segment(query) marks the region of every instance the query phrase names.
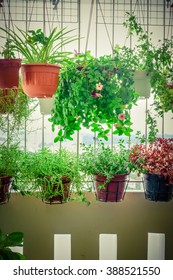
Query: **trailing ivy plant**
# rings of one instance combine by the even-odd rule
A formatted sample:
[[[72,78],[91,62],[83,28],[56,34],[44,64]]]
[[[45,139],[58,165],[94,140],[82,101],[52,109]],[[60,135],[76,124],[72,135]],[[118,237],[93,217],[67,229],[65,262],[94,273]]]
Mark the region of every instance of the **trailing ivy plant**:
[[[131,127],[132,123],[130,117],[129,111],[136,102],[137,100],[137,95],[133,88],[133,75],[131,62],[134,63],[133,58],[132,51],[126,47],[120,48],[117,45],[114,51],[114,55],[105,55],[98,58],[93,57],[89,50],[84,54],[75,53],[73,58],[69,60],[65,67],[61,71],[59,83],[59,86],[55,95],[55,104],[51,119],[53,132],[56,127],[60,127],[57,135],[54,140],[55,142],[67,139],[72,140],[75,132],[85,127],[96,133],[98,138],[103,138],[108,141],[108,134],[113,127],[113,134],[124,135],[129,136],[132,131]]]
[[[138,59],[136,61],[136,66],[139,65],[143,69],[147,71],[150,76],[150,81],[153,95],[154,99],[153,108],[157,111],[159,116],[163,116],[163,113],[169,111],[173,112],[173,50],[173,36],[169,39],[164,39],[161,43],[161,40],[158,40],[158,44],[154,45],[152,41],[152,33],[145,31],[142,27],[137,21],[137,17],[132,13],[127,13],[127,19],[124,24],[129,31],[129,35],[133,36],[137,36],[137,42],[135,46],[134,50]]]

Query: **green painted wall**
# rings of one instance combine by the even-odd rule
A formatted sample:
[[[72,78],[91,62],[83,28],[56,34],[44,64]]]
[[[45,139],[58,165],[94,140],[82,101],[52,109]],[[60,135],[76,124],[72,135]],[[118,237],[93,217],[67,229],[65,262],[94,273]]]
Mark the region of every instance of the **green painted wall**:
[[[104,203],[95,201],[94,194],[88,194],[88,198],[92,200],[92,204],[88,207],[77,202],[69,202],[63,205],[48,205],[37,199],[25,197],[21,197],[20,195],[12,194],[9,203],[0,206],[0,227],[4,232],[19,231],[23,231],[25,236],[24,253],[28,259],[37,260],[35,259],[46,260],[53,259],[53,235],[56,233],[70,233],[72,237],[72,259],[77,260],[97,260],[99,255],[99,233],[118,233],[118,259],[147,259],[147,233],[150,232],[166,233],[166,259],[173,259],[173,201],[167,202],[154,202],[146,201],[143,193],[127,192],[123,202],[117,203]]]

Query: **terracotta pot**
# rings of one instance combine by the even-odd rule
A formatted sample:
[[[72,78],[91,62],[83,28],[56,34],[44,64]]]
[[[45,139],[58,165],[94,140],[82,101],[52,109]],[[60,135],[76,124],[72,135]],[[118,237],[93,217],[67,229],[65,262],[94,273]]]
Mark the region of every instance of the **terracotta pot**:
[[[10,192],[10,188],[12,181],[12,177],[7,176],[3,176],[1,177],[0,178],[0,204],[3,204],[8,202],[9,200]]]
[[[149,98],[150,96],[151,87],[150,82],[150,76],[146,74],[146,71],[142,70],[136,70],[134,74],[134,88],[137,93],[138,91],[139,96],[145,98]]]
[[[144,174],[144,185],[145,197],[147,200],[154,201],[168,201],[172,200],[173,196],[173,184],[170,184],[166,178],[165,180],[165,177],[154,174]]]
[[[21,72],[22,78],[21,76],[23,90],[29,97],[34,98],[32,97],[43,98],[52,97],[52,96],[55,92],[58,86],[58,79],[60,68],[58,65],[49,64],[45,63],[35,63],[31,64],[25,64],[21,66]]]
[[[18,87],[19,79],[19,70],[21,66],[21,59],[0,59],[0,88],[2,89],[6,89],[16,87]]]
[[[68,202],[70,194],[70,186],[71,182],[67,177],[63,177],[62,181],[63,187],[63,195],[59,194],[50,198],[50,199],[43,198],[43,202],[44,202],[48,204],[60,204]],[[61,189],[61,187],[56,185],[53,187],[53,191],[60,191]],[[44,189],[47,187],[44,187],[43,190],[43,197],[44,195]]]
[[[128,181],[129,174],[119,174],[114,176],[114,178],[113,177],[109,183],[105,182],[107,181],[107,178],[105,176],[99,175],[95,175],[95,180],[96,196],[99,201],[106,202],[119,202],[123,200],[124,198],[126,188]]]

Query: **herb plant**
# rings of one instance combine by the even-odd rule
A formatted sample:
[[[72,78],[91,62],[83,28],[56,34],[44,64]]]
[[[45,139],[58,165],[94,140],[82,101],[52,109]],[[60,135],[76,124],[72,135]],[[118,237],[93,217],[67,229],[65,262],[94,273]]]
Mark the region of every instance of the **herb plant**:
[[[11,177],[15,177],[17,175],[18,171],[18,165],[20,156],[20,152],[18,146],[18,144],[13,144],[7,145],[1,144],[0,147],[0,177],[7,176]]]
[[[83,144],[82,146],[83,150],[82,154],[80,156],[80,167],[82,171],[86,174],[91,176],[94,175],[102,175],[106,177],[108,183],[115,175],[122,174],[129,174],[131,165],[129,159],[129,149],[125,147],[125,145],[123,141],[119,141],[118,145],[112,149],[110,147],[106,147],[102,142],[99,142],[99,144],[97,148],[95,148],[91,145],[87,146]]]
[[[18,181],[16,183],[16,190],[20,191],[24,195],[31,195],[35,196],[44,200],[51,200],[55,196],[63,196],[63,200],[66,201],[66,199],[64,196],[64,191],[63,182],[64,180],[70,183],[71,200],[73,196],[80,201],[88,203],[83,191],[83,179],[79,169],[77,155],[63,148],[54,152],[47,148],[43,148],[35,152],[23,152],[22,160],[20,162]]]

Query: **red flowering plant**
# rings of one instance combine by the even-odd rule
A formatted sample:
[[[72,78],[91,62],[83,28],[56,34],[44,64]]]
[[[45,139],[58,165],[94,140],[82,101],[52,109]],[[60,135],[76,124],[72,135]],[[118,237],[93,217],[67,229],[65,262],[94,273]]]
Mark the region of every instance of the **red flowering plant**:
[[[132,171],[137,171],[139,175],[140,173],[147,174],[145,173],[155,174],[160,176],[164,176],[168,181],[171,185],[173,182],[173,138],[157,138],[156,140],[151,143],[150,143],[147,147],[145,143],[141,144],[137,144],[132,147],[130,153],[130,160],[132,164]]]
[[[129,136],[132,131],[131,127],[132,123],[130,119],[129,111],[134,103],[135,105],[138,97],[133,88],[133,75],[130,62],[131,58],[130,49],[116,47],[114,51],[114,55],[106,55],[96,58],[90,54],[90,50],[83,54],[79,54],[75,52],[74,56],[65,66],[61,71],[59,83],[59,86],[55,95],[55,102],[52,116],[51,119],[53,132],[56,126],[60,128],[54,141],[62,141],[65,139],[73,140],[72,135],[83,127],[87,128],[96,133],[98,138],[103,138],[108,141],[107,136],[112,129],[114,134]]]

